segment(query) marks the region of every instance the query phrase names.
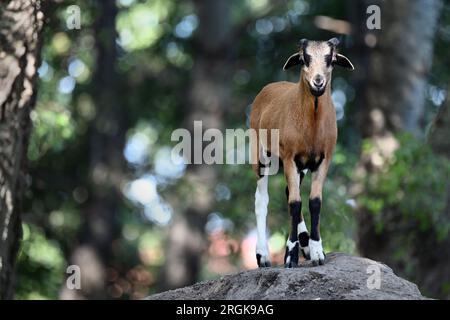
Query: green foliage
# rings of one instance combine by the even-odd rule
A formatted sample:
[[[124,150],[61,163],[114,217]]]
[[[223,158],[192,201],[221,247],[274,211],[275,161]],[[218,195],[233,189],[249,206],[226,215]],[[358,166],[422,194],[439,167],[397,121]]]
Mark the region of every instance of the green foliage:
[[[52,106],[47,106],[47,108],[38,108],[38,110],[33,112],[35,129],[32,135],[28,151],[28,156],[30,160],[37,160],[50,150],[57,152],[63,150],[65,142],[73,138],[75,131],[75,127],[70,112],[61,107],[60,105],[55,104]]]
[[[65,277],[65,267],[81,231],[84,207],[89,196],[88,176],[89,164],[85,157],[90,147],[89,126],[96,115],[98,106],[92,94],[98,89],[93,81],[96,55],[95,22],[98,12],[95,1],[76,1],[82,12],[82,30],[65,29],[66,6],[58,5],[50,15],[44,37],[42,56],[44,68],[39,80],[37,108],[31,113],[34,126],[29,150],[31,185],[27,190],[24,208],[24,238],[19,258],[16,297],[20,299],[39,298],[57,298]],[[174,213],[182,212],[185,200],[192,196],[192,187],[181,180],[158,175],[157,160],[172,144],[169,137],[174,129],[184,126],[186,97],[193,78],[192,68],[198,56],[194,30],[181,36],[176,30],[186,21],[195,26],[193,1],[155,0],[118,1],[119,12],[116,21],[118,54],[116,64],[118,75],[118,104],[127,111],[128,140],[138,135],[146,145],[146,153],[142,165],[125,173],[130,181],[149,174],[162,181],[157,187],[157,194],[171,204]],[[231,16],[234,37],[229,63],[231,98],[224,121],[227,128],[245,128],[249,106],[257,93],[267,83],[280,80],[298,80],[298,72],[282,72],[282,63],[296,48],[299,38],[326,39],[335,34],[316,28],[315,17],[321,15],[349,21],[347,6],[338,1],[289,0],[284,2],[247,0],[232,1]],[[380,231],[384,222],[380,215],[387,208],[399,208],[407,221],[414,220],[424,231],[432,225],[438,226],[440,239],[447,235],[449,227],[441,215],[445,200],[444,193],[448,190],[449,166],[447,161],[432,154],[426,146],[409,138],[401,138],[402,146],[386,169],[366,181],[368,193],[362,196],[362,205],[375,215]],[[120,235],[113,243],[115,268],[108,277],[110,296],[114,298],[138,298],[154,291],[157,275],[164,261],[164,245],[167,235],[167,226],[160,226],[148,220],[141,205],[125,201],[120,209]],[[332,85],[346,94],[345,117],[338,122],[340,138],[324,191],[321,230],[326,251],[355,252],[355,221],[349,193],[359,156],[358,134],[352,114],[355,91],[346,73],[337,71]],[[256,180],[250,166],[217,165],[218,186],[208,186],[216,191],[216,210],[234,226],[227,231],[238,243],[255,227],[254,200]],[[282,173],[270,178],[269,228],[271,232],[270,245],[277,251],[283,251],[290,225],[285,190],[286,182]],[[443,26],[440,31],[443,35],[438,39],[437,64],[433,73],[439,76],[432,81],[439,89],[448,79],[448,41],[443,41],[448,30]],[[302,185],[303,213],[309,225],[308,204],[310,181],[309,174]],[[61,80],[70,76],[76,87],[65,92],[60,91]],[[242,260],[238,252],[232,252],[230,259],[233,266],[242,267]],[[267,34],[256,26],[272,25],[273,30]],[[204,267],[203,276],[214,277],[218,275]],[[79,60],[76,70],[70,74],[70,64]],[[363,149],[369,153],[373,145],[366,141]],[[342,46],[353,43],[352,36],[347,36]]]
[[[65,261],[60,247],[56,241],[47,239],[41,228],[31,224],[23,224],[23,239],[18,259],[18,284],[16,296],[17,299],[56,299],[60,288],[64,280],[64,269]]]
[[[152,46],[165,34],[164,26],[161,22],[165,20],[170,12],[173,8],[174,4],[170,1],[161,0],[146,1],[132,6],[129,9],[121,11],[117,18],[117,29],[119,33],[121,43],[123,47],[130,51],[137,50],[141,50]]]
[[[365,181],[366,189],[360,200],[363,207],[373,214],[379,234],[383,231],[386,216],[380,213],[395,209],[402,214],[403,223],[416,224],[421,232],[425,232],[431,229],[435,230],[438,241],[449,237],[450,223],[444,216],[449,188],[450,162],[447,158],[434,154],[428,145],[408,135],[401,135],[399,139],[400,146],[392,158],[383,169],[369,176]],[[364,151],[371,152],[370,142],[365,142]]]

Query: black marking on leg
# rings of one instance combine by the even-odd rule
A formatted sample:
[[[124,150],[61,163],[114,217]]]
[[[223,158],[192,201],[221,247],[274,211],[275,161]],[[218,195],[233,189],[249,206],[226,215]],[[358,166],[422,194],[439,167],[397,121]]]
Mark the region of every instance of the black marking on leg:
[[[309,199],[309,206],[311,217],[311,231],[310,238],[315,241],[319,241],[320,239],[320,235],[319,228],[320,218],[321,202],[320,198]]]
[[[295,247],[290,250],[287,249],[285,256],[285,265],[287,268],[296,267],[298,264],[299,252],[298,233],[297,235],[298,229],[298,225],[301,221],[301,213],[302,201],[295,201],[289,204],[289,210],[291,217],[291,230],[289,240],[291,243],[295,243]],[[290,257],[289,262],[287,262],[287,257]]]
[[[260,162],[259,161],[258,168],[258,175],[260,179],[264,176],[262,173],[261,168],[266,166],[262,163]]]
[[[301,248],[302,247],[307,247],[309,244],[309,237],[308,232],[303,232],[298,235],[298,236]]]
[[[295,201],[291,203],[289,203],[289,207],[291,218],[291,226],[290,241],[293,242],[298,241],[298,233],[297,235],[298,229],[298,225],[301,221],[301,214],[302,202],[300,201]]]
[[[308,247],[309,243],[309,236],[308,232],[303,232],[298,235],[300,246],[301,248]],[[302,248],[301,251],[303,256],[306,260],[310,260],[310,255],[305,253],[305,252]]]
[[[296,244],[292,250],[291,250],[290,254],[291,258],[290,261],[291,267],[295,267],[298,266],[299,254],[299,245],[297,242]]]
[[[314,105],[315,111],[316,113],[318,109],[318,97],[315,97]]]
[[[285,195],[286,193],[287,202],[289,199],[289,189],[287,185],[285,189]]]
[[[285,267],[288,268],[294,268],[298,266],[299,254],[299,243],[297,242],[290,252],[288,248],[286,248],[285,259]],[[289,262],[287,262],[287,258],[290,257]]]

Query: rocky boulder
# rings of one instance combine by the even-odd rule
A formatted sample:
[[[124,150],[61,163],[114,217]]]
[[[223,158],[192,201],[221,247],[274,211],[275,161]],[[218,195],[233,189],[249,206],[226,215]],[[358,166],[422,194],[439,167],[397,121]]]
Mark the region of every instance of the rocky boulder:
[[[160,293],[147,297],[152,300],[199,300],[212,299],[225,300],[229,299],[240,300],[310,300],[383,299],[407,300],[416,299],[424,299],[416,285],[395,275],[392,269],[381,263],[368,259],[341,253],[329,253],[325,265],[315,267],[309,262],[302,262],[298,268],[292,269],[287,269],[279,267],[251,270],[225,276],[215,280],[201,282],[187,287]]]

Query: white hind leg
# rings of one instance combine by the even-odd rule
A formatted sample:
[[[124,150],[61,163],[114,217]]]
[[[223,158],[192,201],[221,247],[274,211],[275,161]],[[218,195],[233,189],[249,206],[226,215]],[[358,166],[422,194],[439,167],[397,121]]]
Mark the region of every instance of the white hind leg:
[[[260,178],[257,183],[257,187],[255,195],[255,211],[257,223],[257,235],[256,256],[259,268],[270,267],[271,265],[269,257],[269,252],[267,238],[267,226],[266,226],[268,207],[269,200],[268,191],[268,176],[266,175]]]

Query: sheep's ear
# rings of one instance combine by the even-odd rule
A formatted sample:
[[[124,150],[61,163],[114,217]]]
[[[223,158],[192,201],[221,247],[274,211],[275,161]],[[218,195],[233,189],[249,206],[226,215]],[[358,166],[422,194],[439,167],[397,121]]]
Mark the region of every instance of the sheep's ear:
[[[291,55],[286,62],[283,67],[283,70],[286,70],[292,67],[303,63],[300,53],[296,53],[292,55]]]
[[[351,69],[349,70],[354,70],[354,67],[350,60],[346,57],[345,56],[340,54],[336,54],[336,60],[334,61],[334,65],[340,66],[344,68]]]
[[[329,40],[328,41],[328,42],[331,46],[336,47],[340,44],[340,42],[338,38],[335,37]]]

